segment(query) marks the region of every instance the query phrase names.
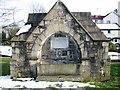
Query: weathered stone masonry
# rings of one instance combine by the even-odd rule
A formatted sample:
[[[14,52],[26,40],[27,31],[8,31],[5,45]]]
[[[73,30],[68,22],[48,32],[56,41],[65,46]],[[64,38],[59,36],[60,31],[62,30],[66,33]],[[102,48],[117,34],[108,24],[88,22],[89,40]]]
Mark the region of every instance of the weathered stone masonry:
[[[16,77],[37,77],[38,80],[49,80],[53,81],[62,80],[67,80],[80,81],[89,80],[87,81],[94,80],[106,80],[110,78],[110,71],[109,67],[110,63],[108,56],[108,41],[104,34],[100,31],[96,25],[92,22],[91,15],[89,12],[73,12],[71,13],[64,4],[60,1],[59,1],[55,3],[55,4],[48,13],[39,13],[29,14],[28,21],[26,24],[31,24],[32,26],[28,32],[22,33],[20,35],[16,36],[12,39],[13,54],[11,62],[11,76]]]

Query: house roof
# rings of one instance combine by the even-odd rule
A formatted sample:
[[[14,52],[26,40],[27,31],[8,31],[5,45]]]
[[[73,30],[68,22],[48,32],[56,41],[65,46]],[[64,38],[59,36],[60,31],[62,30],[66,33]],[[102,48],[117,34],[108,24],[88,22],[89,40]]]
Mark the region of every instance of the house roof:
[[[95,24],[101,29],[114,29],[112,30],[116,29],[119,29],[119,26],[116,24]]]
[[[37,26],[38,23],[45,17],[47,13],[29,13],[28,19],[26,24],[32,24],[33,26]]]
[[[92,19],[99,19],[104,20],[102,19],[106,16],[97,15],[94,15],[93,14]]]
[[[119,12],[113,11],[104,16],[106,17],[110,15],[111,14],[115,14],[119,19],[120,17],[120,15],[117,13]]]

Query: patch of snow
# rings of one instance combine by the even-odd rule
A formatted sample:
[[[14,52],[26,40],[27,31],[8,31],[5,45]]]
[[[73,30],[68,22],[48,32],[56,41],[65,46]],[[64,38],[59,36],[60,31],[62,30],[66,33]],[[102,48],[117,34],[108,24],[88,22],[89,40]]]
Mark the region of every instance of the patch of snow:
[[[12,81],[14,80],[10,79],[10,76],[0,76],[0,88],[25,88],[23,87],[30,88],[45,88],[49,87],[62,88],[79,88],[87,86],[91,87],[95,87],[95,85],[90,85],[90,82],[86,83],[73,82],[69,81],[61,82],[54,82],[44,81],[40,81],[36,82],[36,81],[32,79],[34,78],[18,78],[15,80],[22,80],[20,81]]]
[[[31,27],[30,23],[29,25],[24,25],[16,34],[16,35],[20,35],[21,33],[28,32]]]
[[[0,46],[0,55],[12,56],[12,47],[8,46]]]
[[[120,53],[116,52],[108,52],[108,56],[109,55],[111,60],[119,60],[120,58]]]
[[[0,76],[0,80],[4,79],[8,79],[12,78],[8,75],[9,76]]]
[[[18,78],[15,80],[20,81],[24,81],[22,82],[27,81],[33,81],[35,79],[33,78]]]

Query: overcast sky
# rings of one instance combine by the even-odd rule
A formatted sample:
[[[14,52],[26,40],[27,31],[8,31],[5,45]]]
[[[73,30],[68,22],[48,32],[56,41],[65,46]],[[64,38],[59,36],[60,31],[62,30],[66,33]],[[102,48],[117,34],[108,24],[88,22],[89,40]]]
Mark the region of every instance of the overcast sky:
[[[113,11],[118,8],[118,3],[120,0],[61,0],[68,8],[72,13],[72,11],[76,12],[74,11],[79,12],[91,12],[93,16],[94,15],[104,15],[108,14],[108,13]],[[2,4],[3,7],[9,8],[13,7],[12,8],[16,7],[18,11],[16,11],[15,18],[16,20],[20,20],[24,19],[26,22],[28,15],[28,13],[32,12],[32,8],[31,10],[33,4],[35,4],[40,3],[41,7],[42,5],[46,11],[46,12],[50,10],[53,5],[54,5],[57,0],[0,0]],[[0,6],[1,8],[1,4]]]

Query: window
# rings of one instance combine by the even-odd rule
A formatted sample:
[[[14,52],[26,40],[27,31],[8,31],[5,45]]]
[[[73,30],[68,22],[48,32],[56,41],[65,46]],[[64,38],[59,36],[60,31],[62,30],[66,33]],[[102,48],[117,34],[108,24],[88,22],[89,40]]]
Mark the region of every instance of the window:
[[[108,19],[107,23],[110,24],[111,23]]]
[[[115,42],[117,42],[117,39],[115,39]]]
[[[108,33],[111,33],[111,30],[108,30]]]
[[[108,37],[108,39],[111,39],[111,37]]]

